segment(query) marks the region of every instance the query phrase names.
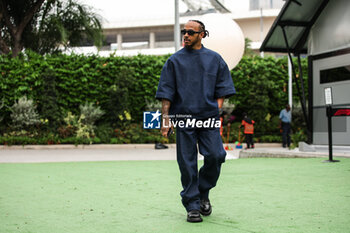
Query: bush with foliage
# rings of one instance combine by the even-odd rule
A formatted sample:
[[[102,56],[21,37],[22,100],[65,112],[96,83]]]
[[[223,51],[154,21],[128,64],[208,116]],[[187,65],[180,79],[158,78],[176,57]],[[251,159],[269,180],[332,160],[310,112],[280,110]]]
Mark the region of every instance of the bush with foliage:
[[[36,108],[33,103],[33,100],[29,99],[28,100],[26,96],[23,96],[16,102],[14,104],[11,108],[12,114],[11,112],[12,125],[15,130],[25,129],[29,129],[31,127],[40,123],[40,120],[39,115],[36,110]]]
[[[168,56],[152,56],[140,55],[132,57],[119,57],[113,56],[107,57],[59,54],[42,56],[32,52],[28,52],[15,58],[4,55],[0,56],[0,99],[4,96],[4,105],[11,106],[20,97],[25,95],[29,98],[34,100],[40,111],[47,111],[46,116],[53,114],[58,121],[62,123],[64,114],[70,111],[74,114],[79,114],[79,106],[86,102],[93,103],[101,107],[105,113],[102,122],[117,125],[118,115],[122,114],[125,109],[132,115],[135,122],[142,120],[142,111],[146,110],[146,100],[153,100],[155,95],[161,70]],[[1,109],[6,121],[9,121],[9,111],[5,109]],[[55,109],[48,108],[48,106],[55,106]],[[50,98],[44,98],[47,94]]]
[[[38,113],[42,119],[48,119],[48,123],[41,126],[41,137],[44,138],[48,135],[56,135],[60,138],[46,139],[60,143],[66,143],[70,140],[74,143],[83,138],[94,142],[113,143],[133,143],[162,141],[159,131],[147,130],[142,129],[143,111],[150,110],[150,106],[158,109],[159,105],[155,101],[155,96],[162,67],[169,56],[153,56],[139,55],[132,57],[119,57],[112,55],[108,57],[56,54],[42,56],[32,52],[28,51],[13,59],[8,55],[0,55],[0,97],[4,106],[12,106],[20,97],[25,96],[33,100],[33,105],[37,106]],[[279,136],[278,121],[279,112],[287,102],[287,89],[288,85],[287,64],[287,58],[279,58],[250,56],[244,57],[240,62],[231,72],[237,93],[229,99],[230,106],[235,106],[234,114],[238,117],[236,122],[240,122],[242,113],[247,112],[250,117],[255,120],[256,137],[262,139],[266,136]],[[10,127],[6,127],[12,122],[11,111],[3,106],[0,110],[0,115],[3,119],[0,129],[0,135],[14,130]],[[92,117],[88,113],[81,117],[81,110],[79,106],[90,103],[90,107],[95,106],[105,113],[102,117]],[[75,123],[67,124],[64,120],[69,111],[75,118]],[[306,80],[306,60],[302,59],[302,63],[305,72],[304,76]],[[86,127],[88,121],[94,121],[94,127]],[[304,127],[301,120],[294,127]],[[79,139],[76,135],[79,130]],[[294,99],[295,104],[299,99]],[[91,139],[86,139],[88,134]]]
[[[93,103],[84,103],[86,104],[82,105],[79,106],[81,115],[82,123],[86,125],[94,125],[97,120],[104,114],[104,111],[101,110],[100,106],[95,107]]]
[[[62,138],[66,138],[74,136],[78,138],[83,138],[90,139],[95,137],[95,127],[96,129],[95,123],[104,113],[99,106],[97,107],[92,103],[87,103],[79,106],[80,110],[80,116],[78,117],[70,112],[69,111],[64,119],[65,125],[60,127],[58,131]]]

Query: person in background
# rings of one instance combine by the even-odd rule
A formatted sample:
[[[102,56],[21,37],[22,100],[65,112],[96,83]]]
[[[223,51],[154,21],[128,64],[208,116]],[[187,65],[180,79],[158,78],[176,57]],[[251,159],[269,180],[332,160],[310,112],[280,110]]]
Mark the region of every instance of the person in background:
[[[254,124],[255,122],[248,117],[246,113],[243,113],[243,119],[241,124],[241,128],[244,127],[244,133],[246,141],[247,147],[244,149],[250,149],[250,148],[254,149],[254,142],[253,138],[254,130]]]
[[[290,135],[291,127],[291,109],[289,104],[287,104],[285,109],[281,110],[279,117],[280,119],[280,127],[282,130],[282,145],[285,149],[287,145],[289,147],[290,147],[291,141]]]

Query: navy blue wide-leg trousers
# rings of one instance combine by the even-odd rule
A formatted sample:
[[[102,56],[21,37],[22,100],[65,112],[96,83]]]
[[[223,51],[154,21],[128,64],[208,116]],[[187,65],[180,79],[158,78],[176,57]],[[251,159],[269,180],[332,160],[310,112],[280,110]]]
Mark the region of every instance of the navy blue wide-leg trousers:
[[[215,187],[220,174],[221,164],[225,161],[226,151],[224,150],[219,128],[178,128],[176,137],[177,143],[177,160],[181,174],[181,181],[183,188],[181,192],[182,202],[187,211],[200,209],[200,199],[209,199],[209,190],[214,187]],[[198,172],[197,160],[198,154],[197,143],[198,145],[199,151],[204,157],[204,163]]]

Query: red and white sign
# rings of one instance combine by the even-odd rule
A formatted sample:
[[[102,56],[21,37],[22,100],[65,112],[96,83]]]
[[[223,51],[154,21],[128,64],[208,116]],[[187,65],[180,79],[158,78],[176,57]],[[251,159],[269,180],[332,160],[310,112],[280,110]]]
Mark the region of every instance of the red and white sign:
[[[350,116],[350,108],[346,108],[340,109],[340,108],[338,109],[332,109],[332,116]]]

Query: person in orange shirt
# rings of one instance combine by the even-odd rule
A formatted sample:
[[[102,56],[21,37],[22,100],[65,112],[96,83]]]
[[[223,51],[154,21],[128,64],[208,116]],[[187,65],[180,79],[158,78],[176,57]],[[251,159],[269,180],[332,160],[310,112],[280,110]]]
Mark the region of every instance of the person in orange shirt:
[[[247,147],[244,149],[249,149],[251,147],[253,150],[254,146],[254,142],[253,138],[254,130],[254,124],[255,122],[248,117],[246,113],[243,113],[243,118],[240,128],[244,127],[244,131]]]

